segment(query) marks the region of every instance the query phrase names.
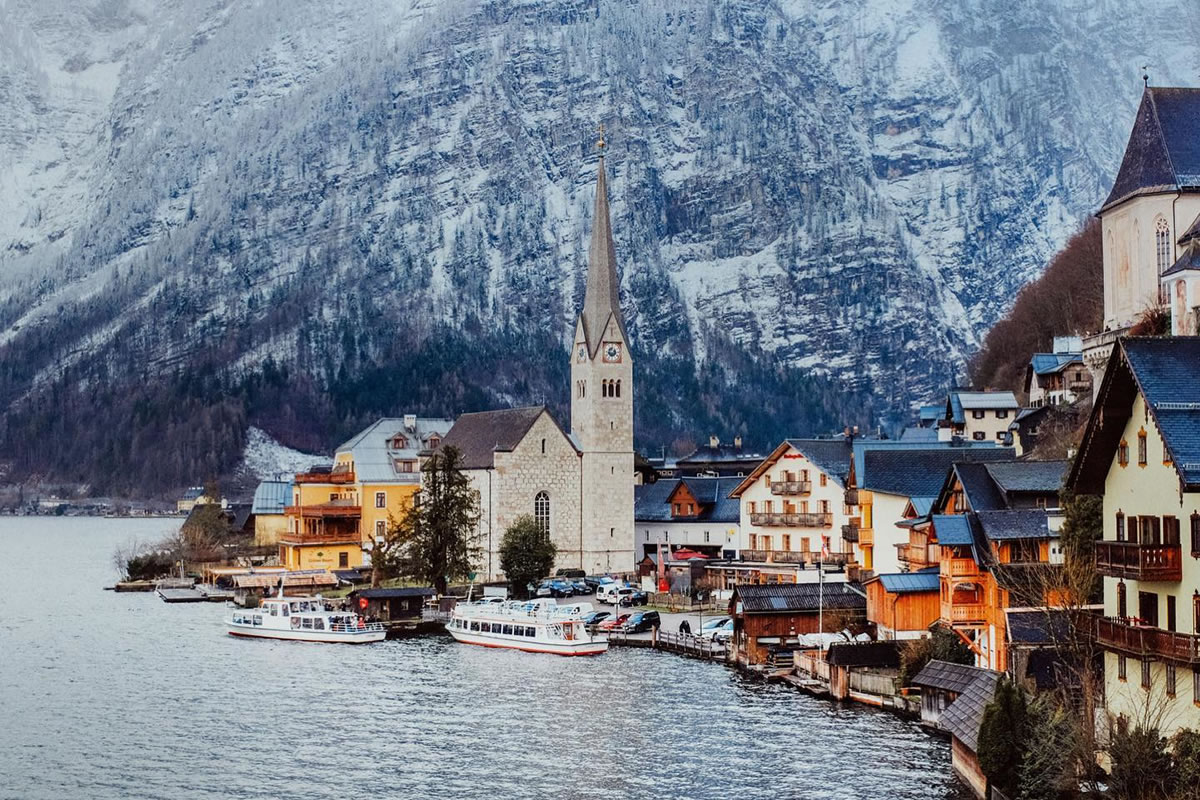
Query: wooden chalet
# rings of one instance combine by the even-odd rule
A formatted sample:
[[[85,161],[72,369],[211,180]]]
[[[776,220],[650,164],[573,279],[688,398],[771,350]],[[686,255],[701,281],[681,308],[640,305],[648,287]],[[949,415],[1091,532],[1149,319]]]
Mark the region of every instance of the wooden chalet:
[[[819,632],[821,616],[826,630],[839,630],[848,616],[861,621],[865,618],[866,598],[861,588],[845,582],[824,583],[749,585],[735,585],[729,604],[729,612],[734,621],[733,644],[738,663],[753,665],[767,663],[774,649],[795,646],[798,635]]]

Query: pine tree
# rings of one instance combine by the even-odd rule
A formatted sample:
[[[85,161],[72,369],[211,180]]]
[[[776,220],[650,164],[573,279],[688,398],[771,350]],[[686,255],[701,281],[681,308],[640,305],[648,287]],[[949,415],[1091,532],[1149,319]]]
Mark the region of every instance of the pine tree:
[[[450,581],[465,579],[470,573],[480,550],[475,540],[479,512],[478,503],[468,479],[461,469],[461,452],[449,445],[431,456],[422,467],[422,488],[415,503],[406,513],[399,527],[398,538],[402,552],[399,561],[401,575],[433,585],[438,594],[445,594]]]

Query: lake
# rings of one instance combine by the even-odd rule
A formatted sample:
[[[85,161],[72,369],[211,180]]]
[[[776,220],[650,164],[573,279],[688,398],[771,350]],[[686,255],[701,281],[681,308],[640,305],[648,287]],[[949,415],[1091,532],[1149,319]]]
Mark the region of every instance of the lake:
[[[497,797],[502,798],[651,797],[932,798],[960,800],[969,796],[950,775],[948,743],[889,713],[814,699],[790,688],[753,681],[724,666],[646,650],[615,648],[601,657],[575,659],[466,646],[441,635],[358,646],[243,640],[225,635],[221,604],[167,605],[152,594],[119,594],[101,590],[115,581],[112,551],[132,538],[153,541],[177,527],[180,520],[0,517],[0,586],[0,665],[0,798],[194,798]]]

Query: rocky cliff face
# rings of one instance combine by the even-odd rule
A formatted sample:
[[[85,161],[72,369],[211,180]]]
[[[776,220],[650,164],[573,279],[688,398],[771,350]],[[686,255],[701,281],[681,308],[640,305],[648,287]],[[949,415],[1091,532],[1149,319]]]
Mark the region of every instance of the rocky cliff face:
[[[983,332],[1101,198],[1124,145],[1147,59],[1155,83],[1187,82],[1200,61],[1194,23],[1179,0],[1005,3],[898,0],[877,3],[656,1],[199,3],[104,0],[86,5],[6,0],[0,38],[0,361],[10,443],[30,435],[28,408],[59,394],[212,372],[225,393],[280,368],[290,389],[317,399],[351,383],[378,387],[401,372],[427,385],[389,385],[391,412],[411,404],[450,413],[466,404],[566,400],[565,346],[583,290],[597,120],[608,125],[610,184],[627,319],[639,354],[639,439],[647,444],[711,423],[775,438],[849,420],[891,423],[954,377]],[[348,400],[336,419],[292,420],[292,437],[323,436],[379,405]],[[430,357],[431,337],[498,359],[494,364],[446,354],[436,376],[412,359]],[[270,429],[272,409],[242,408]],[[454,371],[453,388],[429,391]]]

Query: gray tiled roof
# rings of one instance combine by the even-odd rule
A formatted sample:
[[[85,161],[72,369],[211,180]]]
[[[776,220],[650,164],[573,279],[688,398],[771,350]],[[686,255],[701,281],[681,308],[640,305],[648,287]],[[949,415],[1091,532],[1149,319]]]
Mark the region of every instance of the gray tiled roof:
[[[289,481],[262,481],[256,488],[252,503],[252,512],[256,515],[283,515],[285,507],[292,503],[293,483]]]
[[[972,681],[953,703],[943,711],[939,719],[940,725],[958,739],[973,752],[977,749],[979,732],[986,707],[993,698],[1000,673],[988,670]]]
[[[849,472],[853,452],[851,443],[844,438],[833,439],[787,439],[788,443],[824,472],[838,482],[844,484]]]
[[[734,598],[741,601],[744,611],[748,613],[781,613],[791,611],[818,611],[822,595],[825,609],[866,609],[866,596],[844,582],[826,582],[821,584],[815,583],[757,585],[739,584],[734,588]]]
[[[1062,486],[1069,464],[1066,460],[1050,461],[1033,461],[1027,460],[1008,463],[992,463],[986,465],[986,470],[1003,492],[1023,492],[1056,493]]]
[[[1193,238],[1185,246],[1180,256],[1174,264],[1161,273],[1160,277],[1167,277],[1182,272],[1190,270],[1200,270],[1200,242]]]
[[[1071,364],[1077,363],[1083,365],[1082,353],[1034,353],[1031,359],[1030,365],[1034,373],[1038,375],[1045,375],[1054,374],[1061,371]]]
[[[997,541],[1023,539],[1042,539],[1051,538],[1052,534],[1049,530],[1046,511],[1038,509],[1020,510],[983,511],[976,513],[980,528],[987,539]]]
[[[987,470],[988,464],[970,462],[968,463],[957,463],[953,466],[954,474],[947,480],[946,491],[951,488],[955,478],[961,483],[964,495],[970,508],[975,511],[1002,509],[1007,506],[1006,499]]]
[[[936,448],[907,449],[893,448],[866,449],[863,455],[864,471],[857,479],[860,488],[908,497],[938,495],[949,470],[954,463],[961,462],[1012,460],[1015,452],[1010,448],[984,447],[946,447]]]
[[[494,453],[514,450],[542,413],[548,413],[544,405],[464,414],[460,416],[443,440],[442,447],[455,446],[462,454],[463,469],[485,469],[494,467]]]
[[[420,472],[401,473],[396,467],[396,461],[416,461],[420,452],[429,449],[430,436],[445,437],[453,423],[448,419],[416,417],[409,420],[413,423],[410,430],[402,416],[380,419],[337,448],[336,453],[350,453],[353,459],[356,479],[365,483],[390,482],[395,481],[419,483]],[[393,440],[397,435],[404,436],[405,446],[400,448],[392,448]]]
[[[938,544],[950,546],[973,546],[975,542],[970,526],[969,517],[964,514],[956,514],[952,515],[933,515],[932,520]]]
[[[738,500],[729,498],[728,494],[744,480],[739,477],[687,477],[660,480],[652,484],[634,486],[634,519],[638,522],[668,522],[674,520],[668,499],[680,483],[685,483],[700,505],[697,515],[677,518],[681,521],[709,521],[725,523],[738,523],[740,519],[740,504]]]
[[[1102,211],[1140,193],[1194,189],[1200,186],[1200,138],[1195,135],[1200,127],[1200,90],[1187,88],[1147,87],[1144,92],[1117,176],[1108,197],[1102,206]]]
[[[925,688],[932,688],[960,694],[966,690],[975,680],[984,675],[989,674],[989,670],[974,666],[934,659],[928,662],[911,681],[913,685]]]

